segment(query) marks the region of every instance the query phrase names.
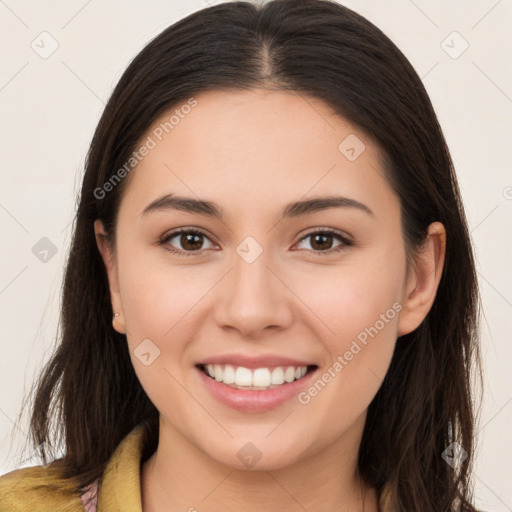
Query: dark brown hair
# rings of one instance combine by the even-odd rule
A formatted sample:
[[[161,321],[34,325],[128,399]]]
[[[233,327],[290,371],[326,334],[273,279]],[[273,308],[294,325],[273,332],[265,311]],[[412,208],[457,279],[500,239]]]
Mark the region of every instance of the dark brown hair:
[[[357,13],[330,0],[273,0],[258,6],[247,2],[227,2],[200,10],[173,24],[156,37],[134,58],[115,87],[97,127],[87,157],[86,166],[63,287],[60,337],[56,351],[38,379],[31,421],[31,436],[35,447],[44,442],[55,446],[63,435],[66,454],[56,462],[65,477],[80,487],[99,477],[119,442],[137,425],[144,422],[149,430],[144,460],[156,449],[158,438],[158,412],[142,388],[132,366],[125,337],[112,329],[112,314],[107,276],[95,239],[93,221],[101,219],[114,246],[117,213],[127,179],[99,199],[95,193],[121,168],[154,121],[175,105],[205,91],[262,88],[294,91],[323,100],[338,114],[345,117],[376,143],[382,154],[386,176],[400,199],[403,237],[409,256],[423,244],[430,222],[443,222],[447,234],[445,263],[435,302],[419,328],[398,339],[389,371],[369,408],[359,454],[359,469],[366,481],[380,491],[386,483],[399,510],[428,512],[456,510],[473,511],[471,482],[475,421],[473,376],[481,377],[478,337],[479,300],[473,254],[463,207],[449,151],[431,103],[419,77],[401,51],[378,28]],[[441,455],[450,442],[457,441],[469,455],[460,467],[452,468]]]

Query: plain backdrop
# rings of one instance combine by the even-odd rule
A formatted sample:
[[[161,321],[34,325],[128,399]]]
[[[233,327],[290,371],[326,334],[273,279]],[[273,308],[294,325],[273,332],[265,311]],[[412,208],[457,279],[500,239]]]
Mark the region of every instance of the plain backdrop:
[[[129,62],[150,39],[181,17],[215,3],[202,0],[150,0],[144,1],[96,0],[1,0],[0,5],[1,62],[0,75],[0,231],[1,235],[0,268],[0,474],[18,468],[39,463],[23,448],[28,426],[28,410],[18,419],[23,397],[32,384],[34,374],[50,356],[57,328],[63,268],[70,241],[72,220],[88,145],[108,97]],[[512,408],[512,346],[510,323],[512,315],[512,170],[512,67],[509,59],[512,52],[512,0],[434,0],[350,0],[340,1],[378,25],[403,51],[422,78],[433,103],[453,157],[475,247],[483,307],[482,336],[485,382],[475,477],[477,505],[488,511],[512,511],[511,444]]]

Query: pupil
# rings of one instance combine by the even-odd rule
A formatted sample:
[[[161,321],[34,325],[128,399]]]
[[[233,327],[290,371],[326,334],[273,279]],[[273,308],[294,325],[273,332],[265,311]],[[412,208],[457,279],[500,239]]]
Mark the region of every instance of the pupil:
[[[314,249],[321,249],[330,248],[328,247],[322,246],[322,241],[325,245],[326,239],[327,239],[331,237],[331,235],[320,234],[316,234],[313,238],[313,242],[312,244]],[[321,247],[315,247],[316,244],[317,246],[317,239],[321,239],[320,246]]]
[[[182,235],[182,243],[183,247],[187,248],[187,246],[189,246],[188,248],[195,249],[200,248],[201,244],[201,239],[199,238],[203,235],[195,234],[184,234],[186,235]],[[194,246],[194,240],[193,242],[194,237],[196,240],[196,246]],[[199,244],[199,247],[197,247],[197,244]],[[191,238],[193,240],[190,242]]]

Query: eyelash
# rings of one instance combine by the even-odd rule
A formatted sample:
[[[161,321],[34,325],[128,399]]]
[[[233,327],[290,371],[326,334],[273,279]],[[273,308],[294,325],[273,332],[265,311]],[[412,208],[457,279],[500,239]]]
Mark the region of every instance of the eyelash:
[[[208,235],[205,232],[198,228],[192,229],[182,229],[175,231],[163,236],[157,243],[162,246],[171,253],[181,256],[201,256],[204,250],[192,251],[183,251],[172,247],[167,243],[173,238],[182,234],[199,234],[204,236],[209,239]],[[307,233],[300,239],[298,243],[302,242],[304,239],[317,234],[324,234],[331,235],[340,241],[342,244],[326,251],[312,250],[307,250],[315,255],[322,256],[341,252],[353,244],[349,239],[338,232],[331,229],[317,228],[314,231]]]

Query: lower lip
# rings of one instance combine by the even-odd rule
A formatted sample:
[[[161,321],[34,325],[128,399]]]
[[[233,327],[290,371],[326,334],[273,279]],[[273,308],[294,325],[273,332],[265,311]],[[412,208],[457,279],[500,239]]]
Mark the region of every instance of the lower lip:
[[[262,412],[276,408],[292,398],[298,395],[303,388],[308,385],[312,377],[317,372],[318,368],[308,373],[302,378],[291,383],[284,384],[272,389],[264,390],[242,390],[233,388],[206,375],[201,369],[196,367],[200,377],[205,385],[216,399],[225,405],[243,412]]]

